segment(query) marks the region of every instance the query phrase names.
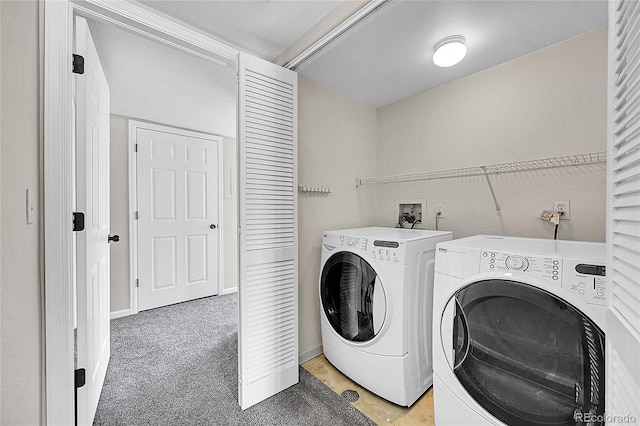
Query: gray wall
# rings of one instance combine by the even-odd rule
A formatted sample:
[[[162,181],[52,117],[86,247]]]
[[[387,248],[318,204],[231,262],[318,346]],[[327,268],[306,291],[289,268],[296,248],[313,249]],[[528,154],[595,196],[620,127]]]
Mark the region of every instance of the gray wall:
[[[238,235],[237,231],[238,223],[237,177],[237,146],[236,139],[231,137],[223,137],[223,161],[224,177],[223,216],[224,223],[223,226],[224,274],[224,291],[228,292],[237,290],[238,280]]]
[[[130,268],[129,207],[128,156],[128,118],[112,114],[110,122],[110,184],[111,188],[110,201],[110,233],[120,235],[120,243],[110,245],[110,281],[110,296],[111,312],[130,309]]]
[[[37,205],[34,223],[27,225],[25,214],[25,192],[27,188],[33,190],[33,201],[37,203],[40,195],[39,170],[39,78],[38,3],[34,1],[2,1],[0,32],[1,46],[1,82],[2,92],[1,103],[2,119],[0,157],[0,176],[2,200],[0,216],[0,232],[2,236],[0,277],[2,290],[0,321],[2,325],[0,342],[1,350],[0,386],[1,414],[0,423],[4,425],[39,425],[41,418],[43,381],[41,377],[43,354],[43,345],[41,340],[42,316],[39,251],[41,247],[39,237],[41,208]]]
[[[2,180],[1,173],[2,167],[1,158],[2,136],[2,104],[0,101],[0,189]],[[0,260],[0,314],[1,316],[2,296],[2,263]],[[2,55],[0,54],[0,99],[2,99]],[[2,323],[0,320],[0,365],[2,365]],[[2,253],[2,228],[0,224],[0,253]],[[2,418],[2,410],[1,393],[0,394],[0,422]],[[2,374],[2,368],[0,367],[0,393],[1,392]],[[2,4],[0,1],[0,24],[2,21]],[[2,51],[2,33],[0,30],[0,52]],[[0,190],[0,212],[2,212],[2,196]]]
[[[599,151],[606,151],[607,30],[600,29],[378,109],[378,158],[382,159],[377,170],[378,176],[442,170]],[[561,221],[559,238],[574,240],[605,241],[605,164],[493,176],[492,181],[503,213],[498,217],[484,176],[382,185],[378,186],[377,224],[391,226],[396,223],[395,206],[397,200],[418,198],[427,199],[426,227],[433,229],[435,225],[435,204],[444,205],[444,217],[440,222],[441,229],[451,230],[456,238],[482,233],[546,238],[553,237],[553,225],[538,218],[543,209],[552,210],[554,200],[571,200],[571,219]]]
[[[323,231],[373,225],[375,221],[375,192],[367,190],[357,191],[355,185],[356,177],[375,175],[377,166],[375,143],[376,139],[376,110],[325,86],[299,75],[298,102],[298,185],[329,187],[333,192],[326,196],[299,193],[299,330],[299,346],[302,360],[319,350],[321,344],[318,287],[322,238]]]
[[[0,189],[2,180],[1,173],[2,167],[1,158],[2,136],[2,104],[0,101]],[[2,263],[0,260],[0,313],[1,315],[2,297]],[[0,54],[0,99],[2,99],[2,55]],[[2,365],[2,323],[0,320],[0,365]],[[2,228],[0,224],[0,253],[2,253]],[[0,394],[0,422],[2,418],[2,410],[1,393]],[[0,393],[1,392],[2,374],[2,368],[0,366]],[[0,24],[2,21],[2,4],[0,1]],[[2,51],[2,33],[0,30],[0,52]],[[2,196],[0,190],[0,212],[2,212]]]

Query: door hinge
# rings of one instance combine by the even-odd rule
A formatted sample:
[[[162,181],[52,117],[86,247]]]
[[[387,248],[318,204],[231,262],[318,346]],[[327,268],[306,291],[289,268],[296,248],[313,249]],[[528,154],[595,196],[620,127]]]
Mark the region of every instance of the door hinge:
[[[140,287],[139,286],[139,279],[136,279],[136,288]]]
[[[83,368],[79,369],[74,370],[75,389],[83,387],[86,383],[86,370]]]
[[[80,212],[73,212],[73,230],[74,232],[83,231],[85,228],[85,218],[84,213]]]
[[[139,215],[138,211],[135,211],[134,218],[135,216],[135,220],[138,220],[139,219]]]
[[[134,152],[136,152],[137,154],[138,150],[138,143],[135,143],[134,146]]]
[[[74,402],[75,420],[74,425],[77,426],[78,424],[78,390],[76,389],[83,387],[86,383],[86,370],[83,368],[74,370]]]
[[[73,55],[72,68],[72,72],[78,74],[84,74],[84,57],[80,55],[74,54]]]

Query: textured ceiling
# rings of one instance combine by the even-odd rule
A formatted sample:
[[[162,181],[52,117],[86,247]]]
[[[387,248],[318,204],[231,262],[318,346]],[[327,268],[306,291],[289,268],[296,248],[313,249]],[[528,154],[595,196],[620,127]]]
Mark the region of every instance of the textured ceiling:
[[[429,1],[393,0],[371,17],[357,26],[298,68],[299,73],[374,107],[379,107],[533,52],[576,36],[607,25],[607,2],[603,0],[570,1],[566,0],[545,1],[541,0],[475,0],[467,1],[449,0]],[[267,60],[272,60],[342,2],[305,0],[276,1],[142,0],[144,4]],[[462,62],[450,68],[437,68],[432,62],[433,47],[440,39],[453,34],[465,36],[469,52]]]
[[[94,22],[88,22],[111,92],[111,113],[227,136],[236,136],[236,71],[231,67],[224,67],[219,65],[122,30],[111,25]]]
[[[298,72],[372,106],[379,107],[505,62],[587,32],[603,27],[607,24],[607,2],[594,0],[582,1],[487,1],[483,0],[465,1],[404,1],[392,1],[376,15],[360,25],[299,68]],[[440,39],[451,35],[462,35],[467,39],[468,53],[464,60],[451,68],[438,68],[432,62],[433,47]]]
[[[232,44],[263,59],[272,60],[297,40],[341,2],[334,0],[271,0],[253,1],[235,0],[229,1],[213,0],[141,0],[140,2]]]

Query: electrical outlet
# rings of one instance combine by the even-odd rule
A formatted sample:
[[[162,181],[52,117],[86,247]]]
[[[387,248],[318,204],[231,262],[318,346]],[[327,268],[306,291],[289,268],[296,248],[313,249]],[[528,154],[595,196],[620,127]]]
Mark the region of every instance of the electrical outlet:
[[[565,200],[563,201],[554,201],[554,204],[553,211],[557,213],[563,213],[560,217],[561,220],[567,220],[571,218],[570,211],[570,202],[569,200]]]
[[[444,210],[443,205],[436,205],[435,211],[436,209],[436,214],[439,218],[443,218],[444,216]]]

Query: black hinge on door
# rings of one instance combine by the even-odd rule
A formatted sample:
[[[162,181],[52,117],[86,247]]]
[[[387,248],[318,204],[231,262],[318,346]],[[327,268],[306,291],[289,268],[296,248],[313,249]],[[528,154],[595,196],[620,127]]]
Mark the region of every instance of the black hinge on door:
[[[75,417],[75,425],[78,425],[77,394],[77,389],[84,386],[86,383],[86,370],[83,368],[74,370],[74,380],[75,384],[74,395]]]
[[[84,74],[84,57],[80,55],[74,54],[73,55],[72,67],[72,72],[78,74]]]
[[[139,285],[139,279],[136,279],[136,286],[138,289]]]
[[[85,228],[85,218],[84,213],[80,212],[74,212],[73,215],[73,230],[74,232],[83,231]]]
[[[134,146],[134,152],[136,152],[137,154],[138,150],[138,143],[135,143]]]
[[[76,389],[79,388],[83,387],[86,383],[86,370],[83,368],[79,369],[76,369],[74,373],[75,387]]]

